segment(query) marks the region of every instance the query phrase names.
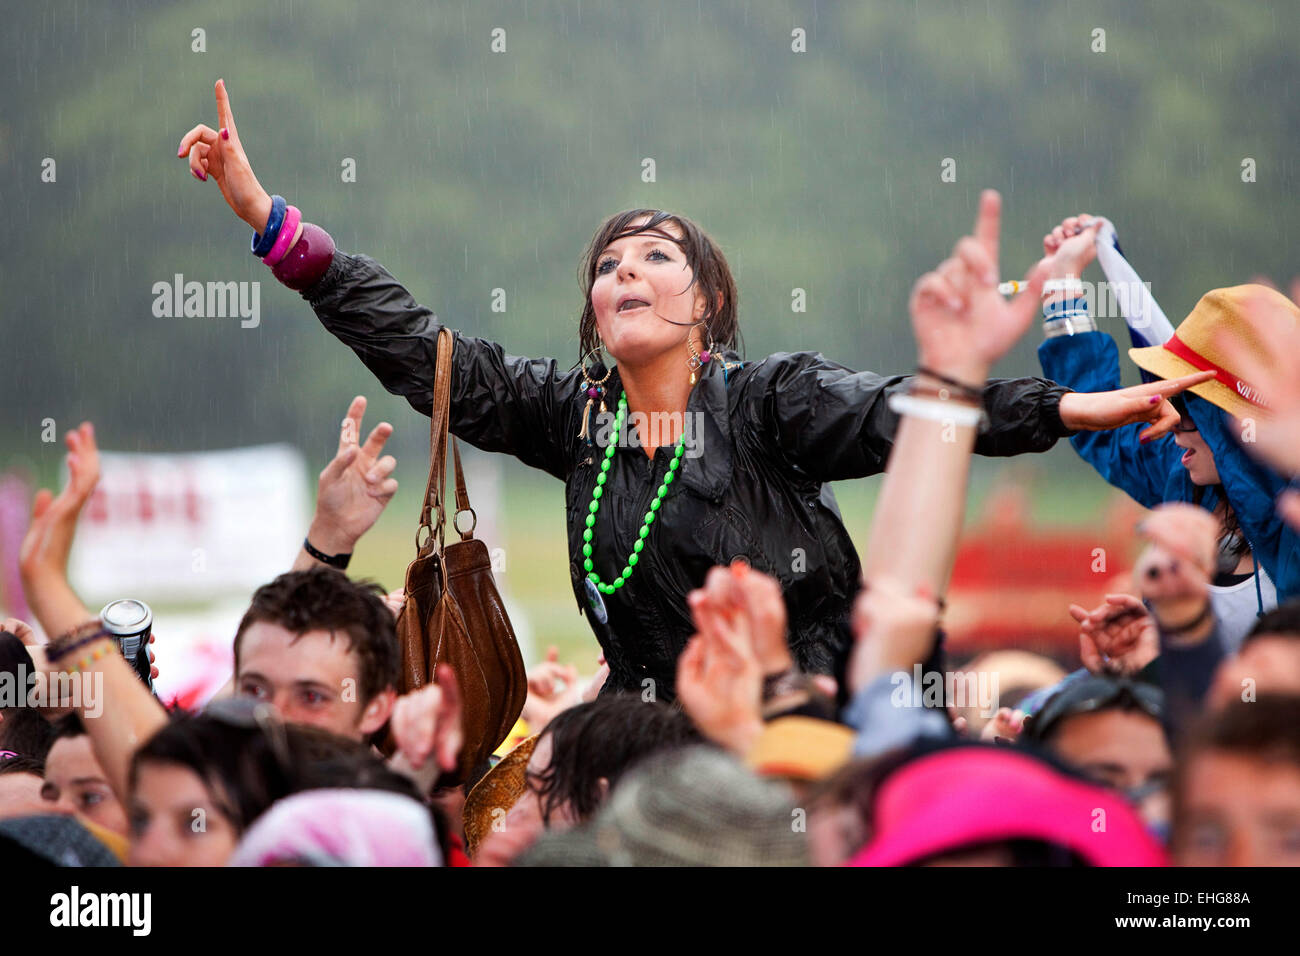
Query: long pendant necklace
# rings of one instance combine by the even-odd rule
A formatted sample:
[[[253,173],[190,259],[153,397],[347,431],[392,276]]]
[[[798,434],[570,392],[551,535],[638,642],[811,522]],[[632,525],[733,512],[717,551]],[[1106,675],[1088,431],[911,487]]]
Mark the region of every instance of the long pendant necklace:
[[[625,394],[620,396],[610,440],[601,464],[601,471],[597,478],[583,536],[584,568],[588,578],[602,594],[612,594],[624,585],[638,563],[650,530],[670,485],[680,467],[684,451],[685,432],[679,437],[673,458],[640,529],[633,549],[619,575],[611,584],[604,583],[595,571],[592,558],[594,529],[603,491],[617,446],[617,436],[621,435],[627,407],[626,398]]]

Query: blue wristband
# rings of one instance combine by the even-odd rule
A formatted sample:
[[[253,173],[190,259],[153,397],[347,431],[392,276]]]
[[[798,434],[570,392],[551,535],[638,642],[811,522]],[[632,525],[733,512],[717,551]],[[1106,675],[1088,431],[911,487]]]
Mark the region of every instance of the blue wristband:
[[[273,195],[272,199],[273,205],[267,224],[265,232],[260,235],[255,232],[252,237],[251,252],[260,258],[264,258],[270,251],[274,245],[285,216],[287,205],[286,201],[281,195]]]
[[[1051,303],[1044,304],[1042,312],[1045,319],[1052,319],[1061,317],[1067,314],[1075,315],[1080,313],[1087,315],[1088,303],[1086,297],[1078,296]]]

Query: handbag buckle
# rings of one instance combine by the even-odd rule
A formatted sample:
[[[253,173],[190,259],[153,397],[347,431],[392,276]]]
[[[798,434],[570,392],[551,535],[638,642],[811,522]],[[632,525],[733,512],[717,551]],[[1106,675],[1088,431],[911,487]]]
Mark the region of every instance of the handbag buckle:
[[[476,513],[472,507],[469,508],[457,510],[453,518],[453,526],[463,539],[472,536],[477,524],[477,517]],[[460,515],[467,512],[471,515],[472,522],[468,530],[462,530],[459,523],[459,519]]]

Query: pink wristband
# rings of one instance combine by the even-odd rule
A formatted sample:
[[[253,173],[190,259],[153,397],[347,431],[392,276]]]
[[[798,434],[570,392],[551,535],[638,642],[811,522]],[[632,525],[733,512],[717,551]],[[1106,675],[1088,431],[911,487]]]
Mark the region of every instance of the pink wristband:
[[[291,205],[287,207],[284,220],[275,243],[264,259],[264,261],[268,267],[273,267],[282,260],[293,243],[295,234],[301,219],[301,213],[297,207]]]
[[[301,237],[284,258],[273,268],[272,273],[276,279],[289,288],[301,292],[309,288],[322,278],[329,269],[336,250],[332,237],[324,230],[311,222],[304,222]]]

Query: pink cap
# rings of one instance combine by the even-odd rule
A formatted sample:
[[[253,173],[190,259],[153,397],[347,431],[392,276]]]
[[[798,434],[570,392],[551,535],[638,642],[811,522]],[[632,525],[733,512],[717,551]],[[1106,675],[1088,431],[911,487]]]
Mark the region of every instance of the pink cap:
[[[1017,839],[1039,840],[1066,847],[1094,866],[1166,866],[1168,857],[1132,807],[1115,791],[1072,778],[1029,754],[1002,746],[956,747],[918,758],[900,767],[881,784],[874,803],[874,839],[853,857],[850,866],[898,866],[992,842]]]

